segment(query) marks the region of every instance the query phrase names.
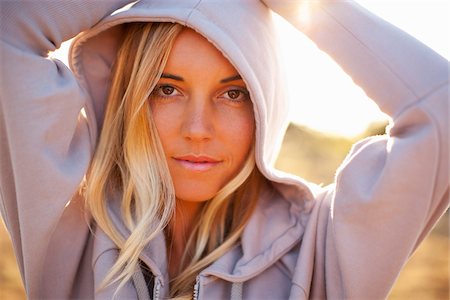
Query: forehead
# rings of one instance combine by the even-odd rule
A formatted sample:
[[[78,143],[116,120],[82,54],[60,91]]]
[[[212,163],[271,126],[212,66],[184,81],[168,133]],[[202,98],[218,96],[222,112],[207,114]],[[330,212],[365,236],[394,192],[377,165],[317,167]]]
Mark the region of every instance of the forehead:
[[[230,74],[238,73],[232,65],[217,48],[204,37],[195,31],[189,28],[185,28],[180,33],[175,40],[166,65],[166,69],[190,69],[194,70],[199,69],[203,71],[215,71],[219,70],[224,73]]]

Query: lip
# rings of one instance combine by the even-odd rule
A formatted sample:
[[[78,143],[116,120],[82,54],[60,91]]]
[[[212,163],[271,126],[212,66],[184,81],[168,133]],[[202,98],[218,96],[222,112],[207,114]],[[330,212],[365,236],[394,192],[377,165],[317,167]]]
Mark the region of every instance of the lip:
[[[222,161],[208,156],[202,155],[184,155],[182,156],[181,156],[171,157],[184,168],[193,171],[206,171],[210,170],[220,164]]]

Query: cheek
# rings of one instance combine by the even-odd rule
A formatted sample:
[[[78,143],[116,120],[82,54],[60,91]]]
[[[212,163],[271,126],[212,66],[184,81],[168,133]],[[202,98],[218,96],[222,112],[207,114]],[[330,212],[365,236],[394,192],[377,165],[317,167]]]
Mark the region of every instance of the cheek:
[[[224,142],[226,142],[229,146],[231,150],[234,154],[234,159],[239,161],[239,164],[242,165],[246,158],[254,142],[254,138],[255,126],[253,113],[250,108],[242,113],[236,114],[229,114],[225,116],[223,121],[224,127],[228,134],[228,140]]]
[[[158,133],[159,138],[165,150],[165,145],[170,144],[172,139],[173,139],[174,129],[176,125],[174,122],[178,118],[174,117],[174,111],[166,108],[166,107],[159,105],[154,105],[150,104],[152,117]]]

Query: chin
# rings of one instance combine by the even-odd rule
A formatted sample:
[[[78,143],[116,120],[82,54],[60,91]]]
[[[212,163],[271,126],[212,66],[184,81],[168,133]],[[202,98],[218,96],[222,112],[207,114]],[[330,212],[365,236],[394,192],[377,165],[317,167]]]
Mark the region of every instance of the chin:
[[[194,202],[205,202],[211,199],[216,195],[220,188],[211,188],[211,186],[205,188],[205,184],[202,184],[202,187],[191,185],[179,187],[175,186],[175,190],[176,198],[183,201]]]
[[[216,194],[217,193],[211,194],[213,193],[186,193],[180,192],[182,193],[176,193],[176,198],[179,200],[189,202],[196,202],[200,203],[201,202],[205,202],[211,200]]]

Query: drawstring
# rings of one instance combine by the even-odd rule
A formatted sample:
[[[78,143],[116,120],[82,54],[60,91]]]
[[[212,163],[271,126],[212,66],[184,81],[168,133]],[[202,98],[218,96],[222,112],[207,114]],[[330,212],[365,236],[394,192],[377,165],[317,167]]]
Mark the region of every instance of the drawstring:
[[[242,300],[243,284],[242,282],[235,282],[233,283],[232,284],[231,291],[231,295],[230,299],[233,300]]]

